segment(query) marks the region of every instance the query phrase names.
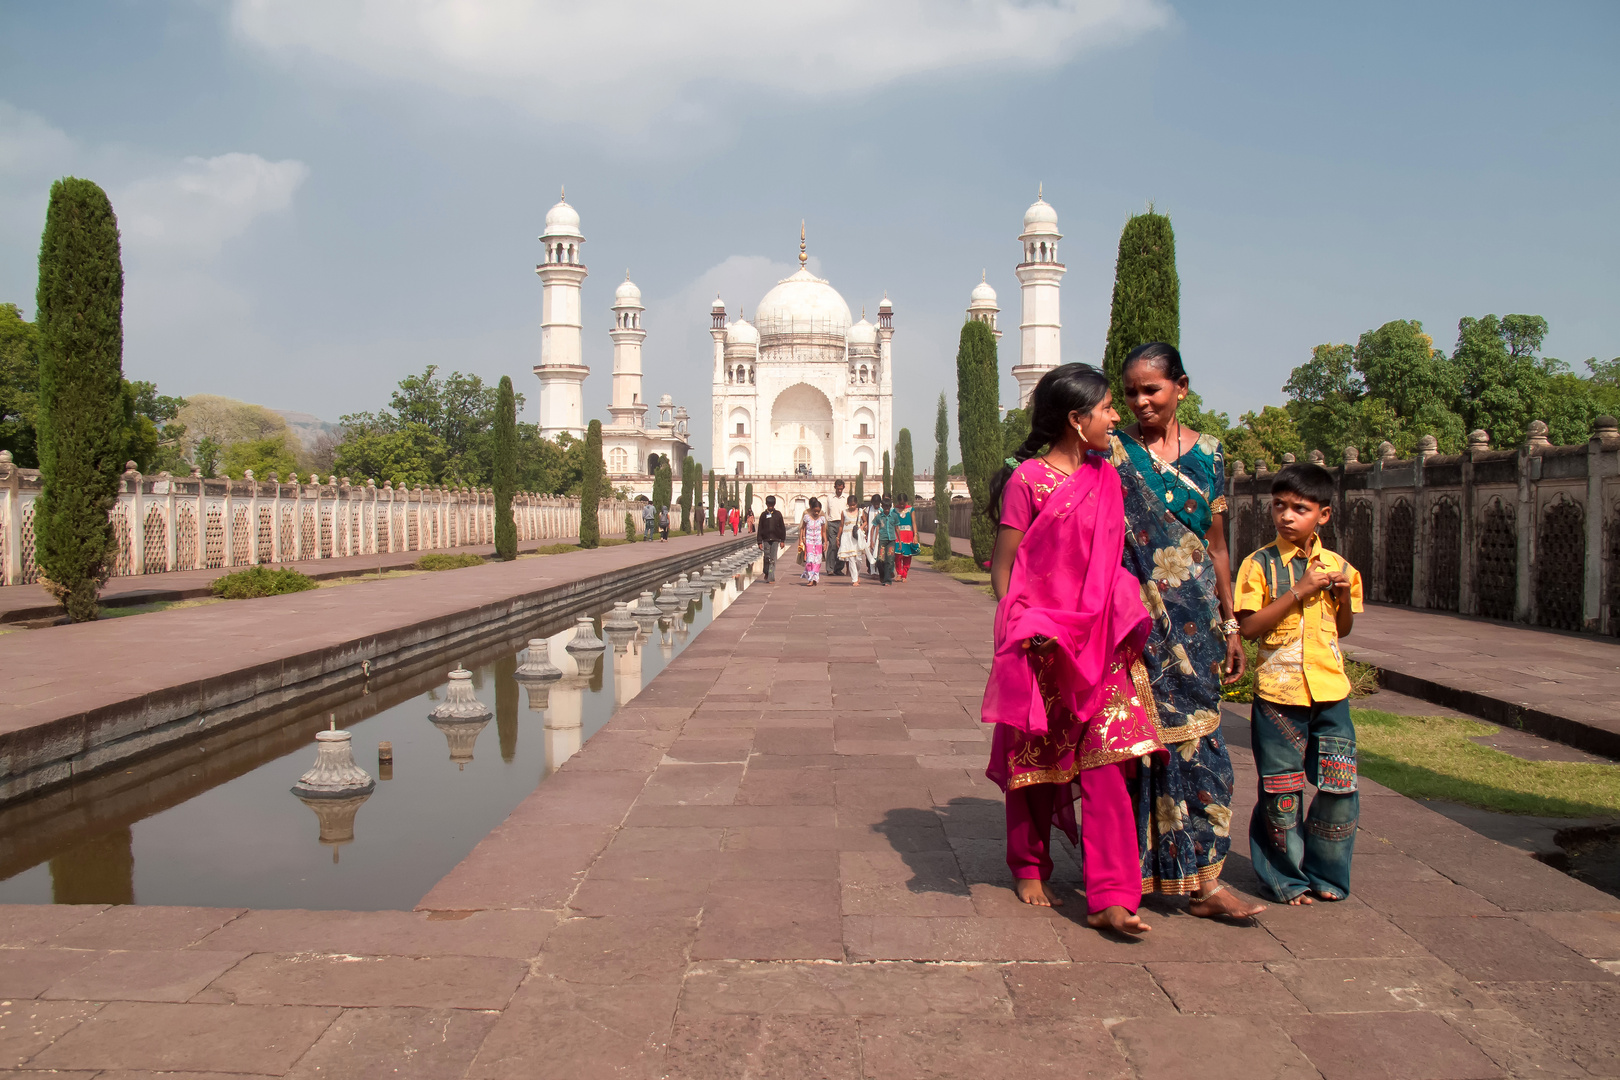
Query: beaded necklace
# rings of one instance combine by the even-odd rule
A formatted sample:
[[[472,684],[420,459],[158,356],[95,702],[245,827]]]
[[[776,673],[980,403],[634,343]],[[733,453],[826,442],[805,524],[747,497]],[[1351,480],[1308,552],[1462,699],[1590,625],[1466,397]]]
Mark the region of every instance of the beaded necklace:
[[[1156,454],[1149,450],[1149,455],[1152,466],[1165,488],[1165,501],[1168,506],[1177,506],[1180,497],[1189,497],[1194,493],[1184,480],[1180,467],[1186,452],[1182,447],[1182,430],[1178,416],[1175,423],[1177,457],[1169,466]]]

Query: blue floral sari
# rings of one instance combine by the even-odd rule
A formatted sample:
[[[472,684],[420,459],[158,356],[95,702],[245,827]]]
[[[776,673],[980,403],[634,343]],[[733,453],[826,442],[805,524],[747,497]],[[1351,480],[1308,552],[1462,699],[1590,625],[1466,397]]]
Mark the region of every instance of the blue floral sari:
[[[1112,439],[1112,460],[1123,482],[1126,541],[1122,563],[1141,583],[1142,599],[1154,622],[1142,657],[1161,737],[1171,753],[1138,771],[1134,795],[1144,892],[1183,894],[1198,892],[1218,879],[1230,844],[1232,764],[1220,731],[1221,677],[1226,654],[1214,567],[1205,540],[1216,514],[1226,511],[1224,459],[1218,440],[1206,434],[1175,464],[1162,461],[1121,430]]]

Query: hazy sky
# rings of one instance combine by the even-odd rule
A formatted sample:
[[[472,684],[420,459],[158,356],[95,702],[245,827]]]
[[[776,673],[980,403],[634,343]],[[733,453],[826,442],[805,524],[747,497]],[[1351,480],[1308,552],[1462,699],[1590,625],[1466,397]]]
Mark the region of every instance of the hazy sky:
[[[1280,384],[1316,343],[1345,341],[1391,318],[1418,318],[1449,349],[1460,315],[1539,313],[1552,323],[1545,351],[1573,362],[1620,354],[1620,80],[1620,4],[1598,3],[1180,3],[1095,0],[824,0],[820,4],[622,0],[128,0],[97,3],[4,1],[0,53],[0,295],[32,314],[38,241],[50,180],[71,173],[101,182],[121,215],[126,269],[126,373],[175,394],[218,393],[325,417],[382,406],[398,378],[429,364],[515,380],[534,419],[541,287],[533,272],[544,215],[565,183],[585,232],[587,411],[606,418],[612,290],[628,268],[647,301],[646,397],[669,391],[695,414],[698,455],[709,460],[707,306],[718,289],[736,314],[793,267],[802,217],[814,263],[858,313],[888,292],[895,306],[896,426],[910,426],[927,461],[936,395],[954,386],[954,346],[969,292],[984,268],[1003,305],[1003,373],[1016,362],[1020,217],[1042,182],[1064,233],[1064,359],[1100,358],[1120,225],[1151,200],[1175,222],[1182,287],[1182,345],[1195,386],[1212,406],[1236,413],[1281,400]]]

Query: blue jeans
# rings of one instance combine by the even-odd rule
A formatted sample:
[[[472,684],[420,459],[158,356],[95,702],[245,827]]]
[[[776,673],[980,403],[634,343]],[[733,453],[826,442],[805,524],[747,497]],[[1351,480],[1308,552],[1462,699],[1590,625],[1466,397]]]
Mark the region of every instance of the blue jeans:
[[[1347,700],[1302,706],[1282,705],[1257,698],[1253,702],[1251,724],[1252,747],[1260,780],[1260,797],[1250,822],[1251,859],[1259,878],[1278,900],[1289,901],[1309,890],[1332,899],[1349,895],[1351,865],[1359,812],[1355,733]],[[1306,780],[1318,789],[1300,828]]]

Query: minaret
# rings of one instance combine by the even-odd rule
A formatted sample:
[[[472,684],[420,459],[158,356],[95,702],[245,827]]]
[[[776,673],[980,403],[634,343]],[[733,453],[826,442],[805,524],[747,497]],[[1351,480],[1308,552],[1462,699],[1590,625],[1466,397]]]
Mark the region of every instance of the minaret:
[[[725,353],[727,322],[727,311],[721,296],[717,294],[711,306],[711,337],[713,341],[713,359],[711,401],[712,409],[712,437],[711,452],[715,462],[723,462],[724,428],[725,411],[727,407],[725,385]]]
[[[1019,238],[1023,245],[1023,261],[1015,268],[1022,290],[1022,310],[1020,360],[1011,370],[1019,385],[1019,408],[1026,407],[1035,386],[1043,374],[1061,363],[1060,281],[1067,268],[1057,260],[1057,241],[1061,239],[1054,209],[1043,201],[1043,191],[1023,217],[1023,232]]]
[[[642,375],[641,350],[647,332],[641,327],[640,319],[644,309],[639,288],[631,282],[627,270],[625,281],[619,285],[615,293],[614,326],[610,334],[613,344],[612,393],[609,411],[614,426],[643,428],[646,404],[642,398]]]
[[[880,447],[892,446],[895,434],[893,426],[892,339],[894,334],[893,319],[893,306],[885,290],[878,308],[879,319],[877,331],[880,374],[880,412],[879,427]]]
[[[997,318],[999,311],[996,291],[987,284],[984,273],[981,273],[981,284],[972,290],[970,302],[965,315],[968,320],[986,323],[990,328],[995,338],[999,341],[1001,333],[997,326]]]
[[[583,361],[583,339],[581,285],[588,273],[582,259],[583,235],[579,232],[579,214],[562,199],[547,213],[545,230],[539,239],[545,244],[545,259],[535,269],[543,284],[540,362],[533,369],[540,382],[539,425],[541,437],[553,438],[564,432],[581,439],[584,435],[583,383],[590,371]]]

